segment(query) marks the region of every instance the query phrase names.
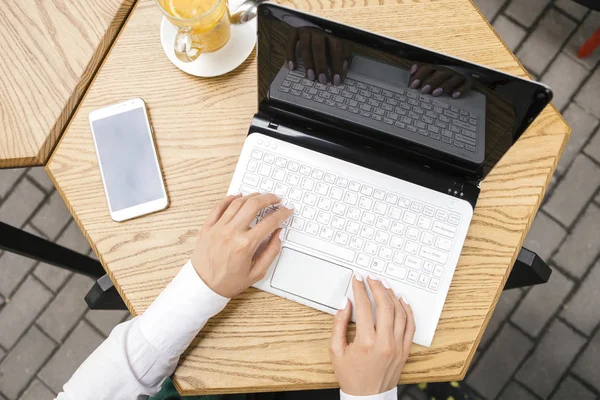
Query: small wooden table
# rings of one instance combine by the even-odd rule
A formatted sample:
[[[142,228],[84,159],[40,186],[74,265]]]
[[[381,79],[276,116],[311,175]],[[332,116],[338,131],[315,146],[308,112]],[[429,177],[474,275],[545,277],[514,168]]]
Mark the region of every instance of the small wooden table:
[[[2,0],[0,4],[0,107],[2,111],[0,121],[0,167],[19,167],[45,164],[85,91],[136,0],[68,0],[59,2],[28,0]]]
[[[252,117],[257,109],[255,53],[235,71],[219,78],[201,79],[184,74],[169,62],[161,47],[159,35],[160,13],[152,0],[140,0],[46,167],[78,223],[134,316],[143,313],[191,255],[196,233],[213,204],[224,196]],[[571,131],[555,108],[549,105],[482,184],[481,195],[431,348],[414,345],[400,383],[463,379]],[[183,395],[327,388],[337,386],[327,351],[332,322],[332,316],[252,288],[231,301],[222,313],[211,319],[181,359],[174,376],[177,387]],[[469,0],[414,1],[370,0],[354,2],[299,0],[292,3],[282,0],[284,5],[300,8],[329,18],[445,52],[526,78],[526,72]],[[143,97],[149,107],[170,201],[168,210],[123,223],[114,223],[109,216],[87,118],[91,110],[133,97]]]

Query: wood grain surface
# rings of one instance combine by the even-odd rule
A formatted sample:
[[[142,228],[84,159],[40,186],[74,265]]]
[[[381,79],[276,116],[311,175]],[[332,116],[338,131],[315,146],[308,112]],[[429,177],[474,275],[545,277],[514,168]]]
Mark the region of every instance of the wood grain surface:
[[[134,315],[142,314],[190,256],[196,232],[214,203],[224,197],[251,119],[257,108],[255,53],[234,72],[218,78],[202,79],[188,76],[172,65],[161,49],[159,34],[160,13],[150,0],[139,1],[46,168],[65,201]],[[414,345],[400,382],[404,383],[461,379],[465,374],[571,131],[559,113],[550,105],[486,179],[431,348]],[[174,380],[182,394],[247,392],[335,387],[337,383],[327,353],[332,316],[251,288],[230,303],[222,313],[211,319],[181,359]],[[428,47],[525,77],[526,73],[469,0],[412,1],[379,0],[351,1],[310,0],[283,4],[311,11],[329,18]],[[90,111],[108,104],[139,96],[148,104],[171,204],[167,210],[121,224],[110,220],[87,119]]]
[[[1,0],[0,8],[0,168],[45,164],[49,156],[108,49],[133,5],[134,0],[43,0]]]

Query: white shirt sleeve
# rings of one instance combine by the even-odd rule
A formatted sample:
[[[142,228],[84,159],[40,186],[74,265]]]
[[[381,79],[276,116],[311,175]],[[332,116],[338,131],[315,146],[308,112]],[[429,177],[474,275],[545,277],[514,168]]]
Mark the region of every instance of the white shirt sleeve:
[[[374,395],[362,396],[356,396],[347,394],[340,390],[340,400],[397,400],[397,387],[395,387],[390,390],[386,392]]]
[[[115,327],[108,338],[88,357],[64,386],[64,391],[58,395],[57,400],[122,400],[144,399],[157,393],[165,379],[172,374],[182,353],[190,344],[209,318],[217,314],[225,307],[229,300],[213,292],[201,279],[189,260],[173,280],[142,315]]]

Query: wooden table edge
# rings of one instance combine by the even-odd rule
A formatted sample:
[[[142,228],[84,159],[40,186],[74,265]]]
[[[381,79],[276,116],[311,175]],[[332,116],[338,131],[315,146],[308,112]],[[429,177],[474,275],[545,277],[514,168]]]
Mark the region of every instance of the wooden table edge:
[[[134,3],[129,13],[123,22],[117,35],[107,50],[103,60],[99,65],[94,76],[85,89],[65,128],[61,137],[50,153],[45,166],[45,170],[82,233],[90,245],[132,315],[137,317],[137,313],[111,272],[106,266],[101,254],[97,250],[96,246],[90,239],[81,221],[74,212],[65,195],[48,167],[62,141],[64,136],[75,116],[79,111],[89,91],[92,87],[98,73],[108,59],[114,47],[139,4],[139,0],[133,0]],[[447,376],[448,381],[456,380],[460,381],[465,378],[475,353],[494,311],[507,279],[511,271],[528,232],[539,209],[541,201],[529,215],[526,227],[523,231],[518,247],[514,251],[511,261],[507,267],[503,278],[496,292],[492,305],[488,311],[480,330],[466,359],[459,374],[452,374]],[[543,198],[570,136],[572,129],[562,115],[553,104],[548,104],[563,124],[566,129],[562,145],[555,162],[540,195]],[[468,0],[518,65],[531,80],[531,76],[526,69],[475,4],[473,0]],[[177,381],[173,380],[174,385],[179,393],[183,396],[213,394],[228,394],[232,391],[215,389],[209,390],[182,390]],[[288,388],[294,390],[329,389],[336,387],[326,384],[321,385],[315,384],[278,385],[277,390],[284,390]],[[255,386],[247,388],[249,393],[260,391],[273,391],[273,386]],[[399,384],[414,383],[403,380],[401,375]],[[237,387],[235,393],[240,393]]]
[[[121,3],[115,14],[115,18],[111,22],[107,28],[98,44],[97,49],[88,62],[81,75],[80,81],[76,84],[74,89],[57,118],[49,133],[35,155],[22,157],[6,158],[0,158],[0,169],[9,168],[20,168],[36,166],[44,166],[48,164],[69,126],[73,118],[76,114],[88,91],[109,54],[121,33],[134,9],[138,5],[138,0],[131,0],[132,6],[128,7],[125,0]],[[92,77],[89,82],[82,84],[81,80],[88,76]],[[127,13],[126,17],[121,20],[116,17],[122,13]]]

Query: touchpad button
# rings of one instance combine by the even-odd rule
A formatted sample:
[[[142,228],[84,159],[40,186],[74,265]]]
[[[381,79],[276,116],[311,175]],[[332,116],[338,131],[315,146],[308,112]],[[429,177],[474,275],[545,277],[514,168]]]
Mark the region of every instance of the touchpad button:
[[[277,265],[271,280],[272,287],[337,310],[341,305],[351,280],[353,273],[352,269],[288,248],[284,247],[281,252]]]

